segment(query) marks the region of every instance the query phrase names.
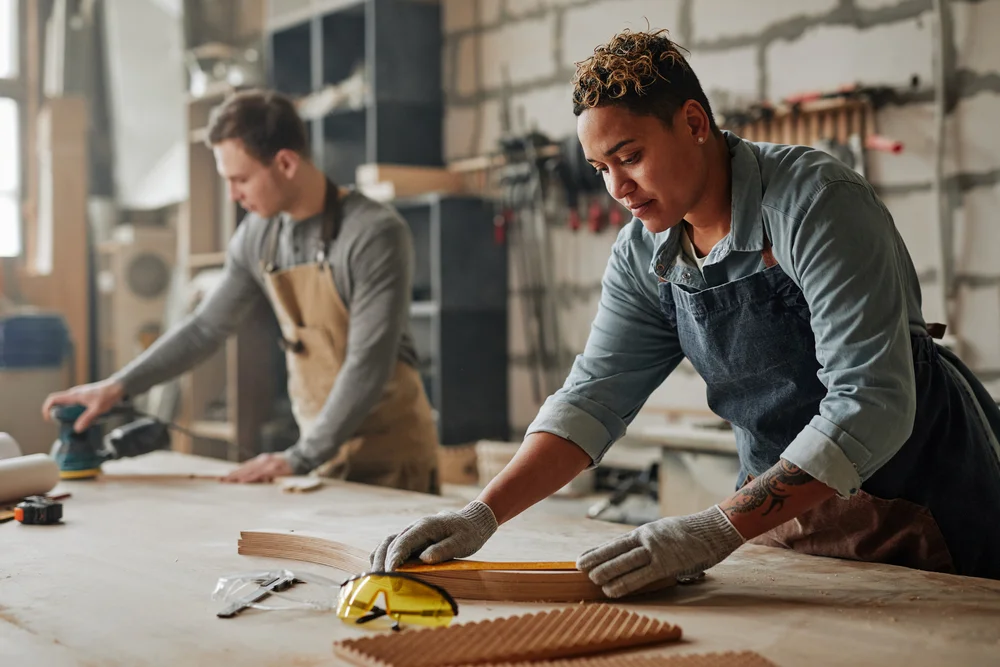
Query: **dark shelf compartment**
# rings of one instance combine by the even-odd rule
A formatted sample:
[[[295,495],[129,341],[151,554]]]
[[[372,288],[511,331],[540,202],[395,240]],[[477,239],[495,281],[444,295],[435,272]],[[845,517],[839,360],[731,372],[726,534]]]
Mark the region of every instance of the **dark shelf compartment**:
[[[311,47],[311,25],[309,21],[274,32],[270,36],[270,55],[268,67],[272,87],[285,94],[295,97],[307,95],[313,91],[313,74]]]
[[[321,80],[323,85],[338,84],[351,76],[357,67],[365,65],[365,8],[364,3],[320,17],[323,38],[322,51],[322,75]]]
[[[272,88],[299,98],[345,81],[363,67],[366,89],[363,109],[336,109],[313,121],[311,144],[316,160],[343,184],[354,183],[356,167],[366,163],[443,166],[443,96],[441,72],[441,7],[436,3],[414,2],[410,0],[364,0],[318,14],[305,22],[271,31],[268,41],[269,72]]]
[[[341,184],[354,183],[356,166],[366,162],[367,147],[366,143],[367,131],[367,111],[363,110],[340,110],[314,122],[322,132],[322,164],[325,172],[336,182]]]
[[[433,300],[444,310],[498,310],[507,308],[507,247],[495,243],[492,219],[494,207],[490,201],[474,196],[445,196],[431,194],[418,197],[396,200],[393,205],[407,221],[412,233],[416,263],[413,285],[413,300]]]

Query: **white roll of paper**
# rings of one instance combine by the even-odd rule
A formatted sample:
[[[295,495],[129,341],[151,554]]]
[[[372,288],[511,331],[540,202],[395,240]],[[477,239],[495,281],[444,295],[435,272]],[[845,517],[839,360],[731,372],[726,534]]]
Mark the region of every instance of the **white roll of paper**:
[[[54,460],[47,454],[34,454],[0,461],[0,504],[15,502],[27,496],[45,494],[54,488],[59,481],[59,472],[58,467]]]
[[[18,457],[22,455],[20,447],[14,438],[8,433],[4,432],[0,432],[0,460],[8,459]]]

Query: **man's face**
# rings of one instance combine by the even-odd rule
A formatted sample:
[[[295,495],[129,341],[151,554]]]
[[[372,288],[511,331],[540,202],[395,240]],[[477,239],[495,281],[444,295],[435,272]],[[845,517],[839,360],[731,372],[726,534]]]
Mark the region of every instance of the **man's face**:
[[[218,173],[227,181],[230,198],[247,210],[265,218],[273,217],[287,208],[290,197],[290,183],[298,164],[297,155],[290,151],[280,151],[270,163],[265,165],[246,151],[242,141],[238,139],[227,139],[213,147]]]
[[[577,125],[578,136],[587,159],[603,176],[607,190],[618,202],[629,209],[651,233],[659,233],[676,225],[694,208],[704,188],[707,166],[705,152],[694,136],[699,120],[687,118],[692,113],[697,117],[700,106],[693,110],[686,105],[675,114],[671,127],[654,116],[637,115],[622,107],[606,106],[587,109],[580,114]]]

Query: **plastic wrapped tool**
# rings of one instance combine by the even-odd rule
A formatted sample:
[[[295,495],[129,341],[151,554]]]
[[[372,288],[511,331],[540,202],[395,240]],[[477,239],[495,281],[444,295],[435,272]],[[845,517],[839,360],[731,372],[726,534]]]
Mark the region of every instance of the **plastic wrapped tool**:
[[[336,609],[340,582],[309,573],[293,573],[287,570],[274,570],[242,573],[220,577],[212,594],[212,600],[223,603],[223,609],[217,614],[221,617],[230,617],[247,608],[272,611],[295,610],[331,611]]]

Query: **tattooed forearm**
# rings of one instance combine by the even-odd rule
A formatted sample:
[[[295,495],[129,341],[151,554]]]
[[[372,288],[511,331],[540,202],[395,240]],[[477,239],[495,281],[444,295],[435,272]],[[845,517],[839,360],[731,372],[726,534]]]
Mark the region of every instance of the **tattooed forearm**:
[[[780,512],[784,505],[785,500],[791,495],[787,487],[800,486],[815,480],[810,475],[793,464],[781,459],[778,464],[742,488],[735,496],[731,509],[734,514],[751,512],[767,505],[761,516],[766,516],[773,511]]]

